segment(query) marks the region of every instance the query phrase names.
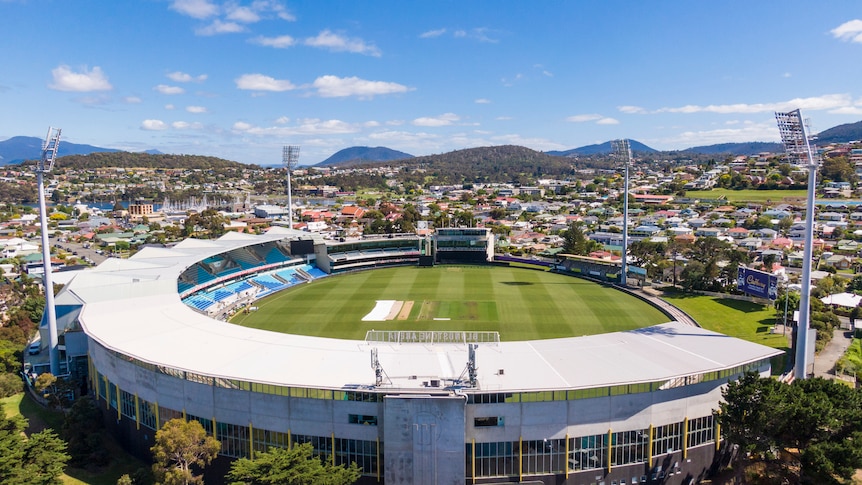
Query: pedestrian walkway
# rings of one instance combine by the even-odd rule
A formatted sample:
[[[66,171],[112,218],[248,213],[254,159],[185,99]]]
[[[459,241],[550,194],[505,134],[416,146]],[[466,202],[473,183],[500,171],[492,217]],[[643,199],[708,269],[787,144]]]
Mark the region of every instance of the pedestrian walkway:
[[[842,328],[837,328],[833,333],[832,339],[820,353],[815,355],[813,364],[814,370],[814,376],[829,379],[836,379],[835,366],[837,362],[844,354],[850,345],[852,338],[853,330],[846,330]],[[842,324],[850,325],[846,318],[842,318]]]

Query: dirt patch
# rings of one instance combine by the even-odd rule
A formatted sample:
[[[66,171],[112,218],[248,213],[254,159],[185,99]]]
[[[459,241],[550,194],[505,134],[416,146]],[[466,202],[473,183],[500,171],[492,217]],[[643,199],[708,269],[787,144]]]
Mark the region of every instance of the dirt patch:
[[[399,314],[401,310],[404,303],[403,301],[396,301],[391,307],[389,312],[385,318],[386,321],[390,321],[395,319]]]
[[[396,318],[398,320],[407,320],[412,310],[415,301],[404,301],[401,307],[401,311],[398,314]]]

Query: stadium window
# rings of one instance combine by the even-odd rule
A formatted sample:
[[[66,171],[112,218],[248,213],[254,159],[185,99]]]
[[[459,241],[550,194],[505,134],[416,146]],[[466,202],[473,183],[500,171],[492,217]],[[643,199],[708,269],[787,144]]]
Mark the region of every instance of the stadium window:
[[[145,400],[141,399],[139,400],[140,416],[140,424],[145,427],[154,430],[156,429],[156,409],[155,404]]]
[[[491,442],[489,443],[476,443],[475,447],[471,444],[467,443],[466,447],[468,462],[475,462],[475,467],[474,471],[476,477],[499,477],[518,476],[519,472],[519,442]],[[475,455],[472,453],[475,448]]]
[[[570,471],[577,471],[603,468],[605,464],[605,454],[607,450],[607,433],[578,437],[569,439],[569,450],[568,465]]]
[[[135,395],[120,389],[121,414],[125,416],[134,420],[136,419],[135,404]]]
[[[474,427],[499,427],[504,426],[504,417],[499,417],[496,416],[492,417],[478,417],[474,418]]]
[[[348,465],[355,462],[360,468],[363,475],[376,475],[377,471],[377,443],[374,441],[369,441],[335,438],[335,451],[336,465]]]
[[[200,417],[188,414],[187,419],[189,422],[194,421],[198,421],[204,429],[207,434],[211,436],[213,429],[212,420],[210,419]]]
[[[654,427],[652,456],[658,456],[664,454],[682,450],[682,445],[683,435],[682,437],[683,426],[683,422],[679,422],[661,426]]]
[[[351,424],[356,424],[377,426],[378,422],[377,416],[373,415],[367,415],[349,414],[348,421]]]
[[[691,448],[714,440],[714,425],[713,416],[709,415],[704,417],[689,420],[687,442],[687,447]]]
[[[248,427],[226,423],[216,422],[216,437],[221,443],[221,455],[237,458],[243,458],[248,457],[249,445]]]
[[[113,383],[109,383],[109,394],[110,406],[117,410],[118,406],[117,398],[118,390],[117,386]]]

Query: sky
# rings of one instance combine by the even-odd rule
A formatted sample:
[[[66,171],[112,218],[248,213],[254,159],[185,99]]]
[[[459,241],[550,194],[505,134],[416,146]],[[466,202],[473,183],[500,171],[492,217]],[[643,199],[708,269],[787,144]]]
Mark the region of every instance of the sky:
[[[662,151],[729,142],[780,141],[773,112],[801,109],[812,133],[862,119],[862,4],[848,1],[717,2],[549,1],[537,2],[494,0],[449,1],[209,0],[0,0],[0,141],[19,135],[44,138],[49,127],[61,128],[63,141],[134,151],[156,149],[166,153],[208,155],[246,163],[279,165],[284,145],[299,145],[301,165],[319,163],[341,149],[356,146],[382,146],[419,156],[475,147],[514,144],[541,151],[564,150],[620,138],[634,139]]]

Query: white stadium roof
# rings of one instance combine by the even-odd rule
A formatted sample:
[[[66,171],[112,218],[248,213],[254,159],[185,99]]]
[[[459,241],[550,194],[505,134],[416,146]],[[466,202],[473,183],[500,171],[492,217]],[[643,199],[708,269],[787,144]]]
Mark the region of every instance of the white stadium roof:
[[[231,233],[215,241],[187,239],[171,249],[147,248],[128,259],[109,259],[93,270],[78,273],[65,288],[84,304],[79,320],[88,335],[105,347],[140,360],[200,374],[280,385],[338,389],[353,385],[372,386],[376,376],[369,363],[372,347],[377,348],[379,361],[388,378],[383,387],[421,391],[423,381],[456,379],[464,375],[469,353],[466,344],[396,344],[322,338],[269,332],[243,327],[205,317],[180,301],[176,280],[185,269],[202,259],[250,244],[272,241],[304,233],[276,227],[263,236],[251,236]],[[479,389],[486,391],[517,391],[571,389],[663,380],[735,367],[777,355],[781,351],[679,323],[672,322],[632,331],[558,339],[480,344],[476,352]]]

